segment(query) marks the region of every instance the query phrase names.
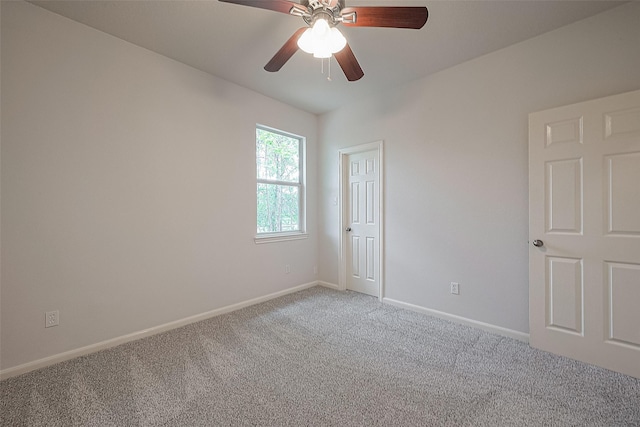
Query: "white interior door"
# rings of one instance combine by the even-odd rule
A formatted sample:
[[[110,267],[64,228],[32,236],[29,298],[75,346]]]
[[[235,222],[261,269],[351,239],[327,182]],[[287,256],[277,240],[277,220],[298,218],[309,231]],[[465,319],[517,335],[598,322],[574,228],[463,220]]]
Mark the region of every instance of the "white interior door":
[[[380,193],[379,189],[380,179],[379,150],[375,150],[343,154],[342,161],[343,171],[342,175],[343,199],[343,245],[344,249],[342,262],[345,268],[345,288],[375,296],[380,298]]]
[[[535,347],[640,378],[640,90],[623,94],[531,114],[529,118],[530,238],[530,344]]]

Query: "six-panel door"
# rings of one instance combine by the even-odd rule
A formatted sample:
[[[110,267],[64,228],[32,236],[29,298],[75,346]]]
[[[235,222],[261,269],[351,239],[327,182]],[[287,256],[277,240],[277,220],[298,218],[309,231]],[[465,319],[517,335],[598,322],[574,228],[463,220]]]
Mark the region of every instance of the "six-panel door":
[[[530,114],[530,242],[537,238],[545,243],[541,247],[530,246],[530,342],[532,346],[635,376],[640,378],[640,91],[628,93]]]
[[[379,220],[378,163],[378,151],[368,151],[349,155],[346,164],[349,182],[347,200],[348,208],[346,225],[351,231],[347,231],[346,276],[346,288],[375,296],[379,295],[378,263],[379,259]]]

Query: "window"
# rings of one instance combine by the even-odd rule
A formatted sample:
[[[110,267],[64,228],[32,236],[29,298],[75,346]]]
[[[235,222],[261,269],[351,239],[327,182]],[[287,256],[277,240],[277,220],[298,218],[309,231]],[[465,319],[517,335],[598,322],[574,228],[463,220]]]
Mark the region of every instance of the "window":
[[[282,240],[286,238],[299,238],[304,236],[304,138],[273,129],[257,126],[256,131],[257,200],[257,234],[256,241],[269,239],[276,240]]]

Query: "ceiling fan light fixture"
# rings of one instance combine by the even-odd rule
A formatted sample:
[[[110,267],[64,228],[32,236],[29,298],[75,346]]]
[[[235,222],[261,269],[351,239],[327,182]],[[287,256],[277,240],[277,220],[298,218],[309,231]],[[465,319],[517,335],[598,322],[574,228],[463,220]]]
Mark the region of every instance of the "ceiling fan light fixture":
[[[328,23],[325,19],[319,18],[314,22],[312,27],[307,29],[298,40],[297,44],[299,48],[307,53],[313,54],[317,58],[329,58],[333,54],[338,52],[344,48],[346,44],[346,39],[336,27],[330,27]]]
[[[227,3],[231,3],[270,10],[303,18],[308,27],[299,28],[264,67],[267,72],[277,72],[300,49],[318,58],[329,58],[334,55],[348,81],[356,81],[363,77],[364,73],[348,43],[336,26],[341,23],[346,26],[365,27],[419,29],[425,25],[429,15],[426,6],[367,6],[345,7],[345,0],[218,0]]]

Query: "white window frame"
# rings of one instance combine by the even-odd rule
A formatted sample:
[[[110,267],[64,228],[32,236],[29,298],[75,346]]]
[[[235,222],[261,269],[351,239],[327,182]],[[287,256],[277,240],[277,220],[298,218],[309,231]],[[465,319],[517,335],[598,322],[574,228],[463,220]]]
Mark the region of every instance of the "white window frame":
[[[278,134],[286,137],[298,139],[299,143],[299,181],[295,183],[284,181],[262,179],[257,176],[257,169],[253,168],[256,173],[256,195],[254,199],[256,204],[254,229],[256,233],[254,240],[256,244],[270,243],[282,241],[286,241],[304,239],[308,237],[306,230],[306,138],[302,136],[259,124],[256,124],[256,129]],[[292,186],[298,187],[299,203],[299,230],[295,231],[257,233],[257,187],[260,183],[265,184]],[[255,160],[257,165],[257,157]]]

